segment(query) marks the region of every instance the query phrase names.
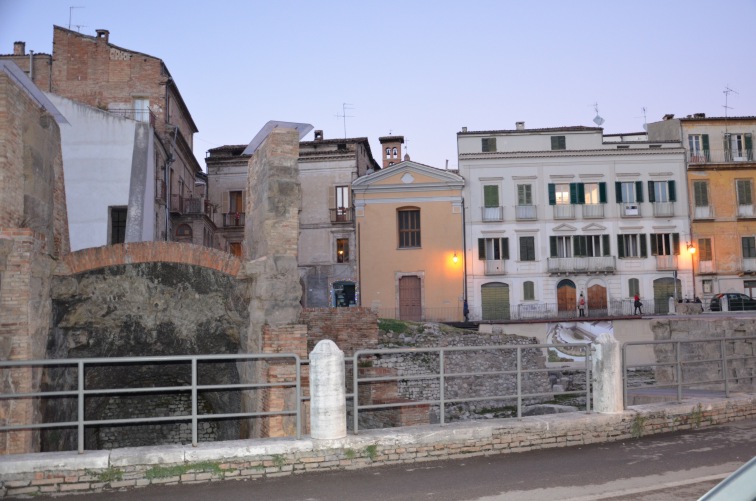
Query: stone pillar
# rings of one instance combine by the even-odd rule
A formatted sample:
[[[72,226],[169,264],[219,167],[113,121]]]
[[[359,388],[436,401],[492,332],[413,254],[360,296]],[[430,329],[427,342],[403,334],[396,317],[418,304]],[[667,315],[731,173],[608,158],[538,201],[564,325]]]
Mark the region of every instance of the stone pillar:
[[[310,393],[311,397],[310,418],[311,438],[316,439],[338,439],[346,437],[347,430],[346,423],[345,379],[344,354],[332,340],[321,340],[310,354]]]
[[[593,384],[593,406],[595,411],[601,413],[619,413],[624,411],[622,383],[621,345],[611,333],[600,333],[593,346],[595,354],[592,358]]]

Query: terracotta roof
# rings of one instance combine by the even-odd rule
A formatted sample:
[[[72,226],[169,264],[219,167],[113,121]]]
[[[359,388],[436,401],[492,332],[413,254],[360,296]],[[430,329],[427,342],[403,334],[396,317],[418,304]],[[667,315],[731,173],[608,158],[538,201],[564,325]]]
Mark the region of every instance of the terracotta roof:
[[[458,136],[463,135],[495,134],[504,134],[517,133],[522,134],[538,132],[567,132],[590,131],[603,131],[603,128],[598,127],[576,126],[565,126],[561,127],[547,128],[531,129],[499,130],[469,131],[456,133]]]

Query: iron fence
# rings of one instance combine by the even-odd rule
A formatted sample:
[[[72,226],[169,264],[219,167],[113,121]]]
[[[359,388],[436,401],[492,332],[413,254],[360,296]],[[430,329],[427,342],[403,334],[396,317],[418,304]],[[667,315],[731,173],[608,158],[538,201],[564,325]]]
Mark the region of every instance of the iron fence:
[[[7,424],[7,418],[0,431],[38,430],[48,428],[76,428],[79,454],[84,451],[85,428],[92,426],[176,422],[191,422],[192,446],[198,444],[198,422],[202,420],[253,418],[272,416],[296,416],[296,438],[302,438],[301,360],[296,354],[281,353],[277,354],[254,354],[99,358],[16,361],[1,361],[0,366],[3,378],[9,381],[32,381],[33,369],[60,368],[72,368],[76,371],[75,388],[44,391],[23,391],[0,394],[0,401],[30,399],[49,399],[65,397],[76,398],[76,419],[70,421]],[[189,392],[191,396],[191,414],[166,415],[147,417],[108,419],[86,419],[87,397]],[[103,367],[153,365],[164,367],[179,364],[190,364],[190,383],[170,386],[148,387],[93,388],[85,376],[88,368]],[[200,414],[198,407],[198,398],[202,392],[261,390],[278,388],[292,389],[296,392],[295,405],[277,411],[239,412]],[[269,381],[253,383],[201,384],[198,380],[198,365],[205,363],[230,362],[286,362],[288,359],[293,366],[294,371],[289,381]]]
[[[440,424],[445,424],[445,410],[447,405],[463,403],[503,401],[516,401],[517,419],[522,417],[523,401],[562,395],[584,395],[586,400],[586,412],[591,413],[591,345],[582,343],[560,344],[498,345],[466,347],[403,348],[391,349],[357,350],[352,357],[353,373],[353,433],[358,434],[360,411],[388,409],[425,405],[438,407]],[[569,350],[577,356],[584,356],[585,367],[577,370],[585,373],[585,386],[584,390],[568,391],[524,391],[522,380],[530,375],[546,375],[555,369],[546,368],[544,364],[537,368],[523,368],[523,351],[537,350],[542,353],[552,348]],[[415,380],[425,387],[432,385],[438,389],[438,398],[399,399],[386,403],[363,403],[366,385],[392,383],[407,383]],[[466,378],[494,378],[502,377],[514,378],[516,391],[512,393],[497,393],[474,396],[447,395],[450,381]],[[426,370],[419,374],[416,368],[392,375],[379,375],[361,376],[360,368],[367,369],[375,365],[376,359],[394,355],[416,356]],[[508,369],[496,368],[492,370],[481,362],[484,352],[507,352],[514,360],[514,368]],[[461,364],[451,358],[458,354],[467,355],[468,362]],[[466,367],[455,371],[454,367]],[[470,369],[472,367],[483,368],[478,370]]]
[[[756,378],[756,336],[738,336],[740,337],[628,342],[622,345],[623,395],[626,407],[628,400],[628,393],[639,388],[671,388],[676,390],[676,397],[678,402],[682,400],[685,389],[714,390],[723,391],[728,398],[733,385],[745,384],[752,392]],[[628,363],[631,356],[629,350],[638,349],[653,349],[655,362],[651,363],[635,364]],[[634,384],[630,384],[629,371],[649,371],[652,375],[647,378],[633,378]]]

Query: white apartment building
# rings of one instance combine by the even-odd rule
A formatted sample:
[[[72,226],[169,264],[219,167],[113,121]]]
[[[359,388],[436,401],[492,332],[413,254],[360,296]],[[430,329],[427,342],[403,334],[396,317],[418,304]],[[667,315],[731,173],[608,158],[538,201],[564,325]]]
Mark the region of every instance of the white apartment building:
[[[679,141],[642,141],[633,133],[626,142],[615,136],[605,141],[602,129],[582,126],[536,129],[526,129],[523,121],[516,124],[515,130],[469,131],[465,127],[457,135],[460,174],[465,178],[465,292],[472,320],[520,319],[576,316],[581,294],[585,299],[587,316],[624,315],[633,314],[632,298],[637,292],[643,299],[643,313],[667,313],[670,297],[692,298],[692,285],[689,218],[684,149]]]

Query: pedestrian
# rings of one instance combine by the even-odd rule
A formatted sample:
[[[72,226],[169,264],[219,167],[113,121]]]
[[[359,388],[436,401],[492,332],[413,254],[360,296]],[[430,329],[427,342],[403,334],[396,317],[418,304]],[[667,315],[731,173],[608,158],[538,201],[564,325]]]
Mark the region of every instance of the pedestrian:
[[[585,317],[585,301],[582,291],[580,294],[578,305],[579,317]]]
[[[642,315],[642,307],[643,305],[641,301],[638,293],[637,292],[634,296],[634,314]]]
[[[463,313],[465,322],[469,322],[469,309],[467,299],[465,299],[463,303]]]

